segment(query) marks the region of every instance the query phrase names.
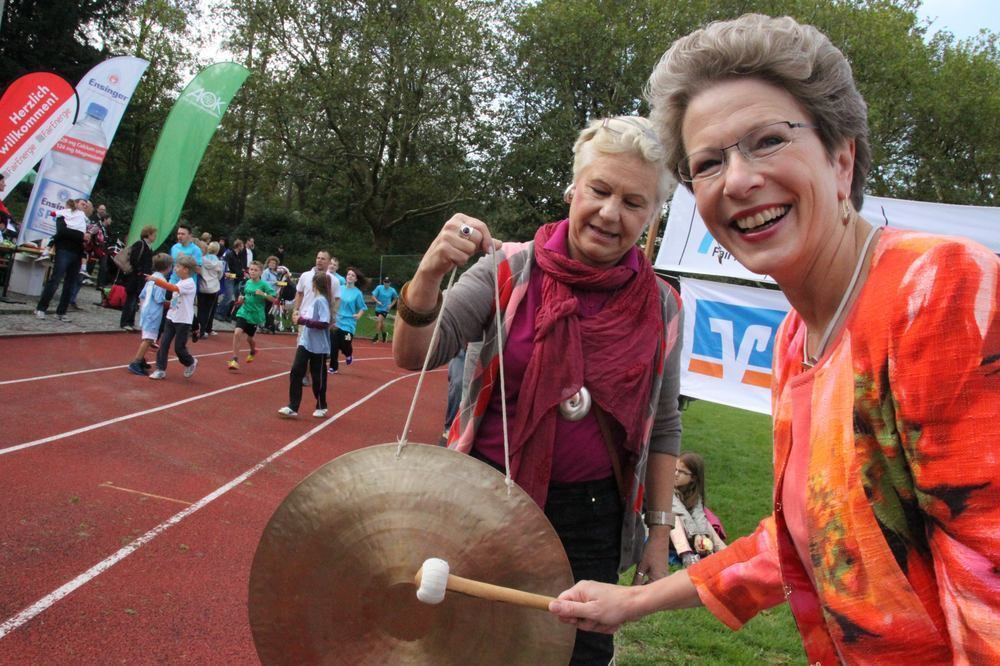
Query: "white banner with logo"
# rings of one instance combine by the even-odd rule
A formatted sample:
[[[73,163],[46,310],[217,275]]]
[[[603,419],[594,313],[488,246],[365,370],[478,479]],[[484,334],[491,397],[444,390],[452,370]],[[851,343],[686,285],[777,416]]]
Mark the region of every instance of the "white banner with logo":
[[[781,291],[686,278],[680,279],[684,313],[684,327],[681,358],[681,393],[687,396],[737,407],[770,415],[770,390],[772,359],[775,335],[790,306]]]
[[[72,198],[89,198],[104,160],[107,149],[113,139],[133,93],[149,62],[135,57],[123,56],[109,59],[92,68],[81,80],[76,88],[79,104],[79,115],[76,123],[43,159],[26,210],[20,236],[21,242],[46,238],[56,233],[53,212],[65,207],[65,200]]]
[[[692,194],[685,187],[677,187],[671,203],[666,229],[655,264],[656,269],[671,271],[773,282],[769,277],[752,273],[739,264],[710,234],[697,211]],[[967,237],[1000,254],[1000,208],[992,207],[941,204],[866,196],[861,214],[872,223],[886,225],[896,228]]]

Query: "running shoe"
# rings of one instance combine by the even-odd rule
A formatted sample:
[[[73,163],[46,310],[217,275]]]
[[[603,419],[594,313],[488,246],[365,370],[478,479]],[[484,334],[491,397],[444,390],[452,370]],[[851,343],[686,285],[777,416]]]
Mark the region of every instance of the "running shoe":
[[[141,376],[147,376],[146,372],[142,365],[137,363],[133,361],[127,367],[127,369],[130,373]]]
[[[198,359],[194,357],[193,363],[185,368],[184,373],[185,378],[189,378],[193,376],[196,370],[198,363]]]
[[[255,354],[251,353],[247,355],[246,360],[247,363],[251,363],[253,362],[255,358]]]
[[[161,380],[165,378],[166,374],[164,370],[157,369],[150,374],[149,378],[153,380]]]
[[[331,367],[329,368],[328,369],[328,374],[338,374],[338,370]]]
[[[324,418],[327,414],[328,410],[326,409],[317,409],[312,413],[313,417],[320,418]]]
[[[44,311],[40,310],[36,310],[35,313],[36,318],[40,319],[44,319],[46,318],[46,314]]]
[[[346,365],[351,365],[353,362],[353,356],[349,355],[345,357],[345,361]]]
[[[297,412],[288,406],[284,406],[278,410],[279,416],[283,418],[294,418],[298,416]]]
[[[239,369],[239,364],[237,360],[233,359],[228,362],[227,366],[229,370],[234,370],[234,371]]]
[[[70,323],[72,320],[72,318],[64,314],[63,315],[57,314],[56,317],[57,320],[66,323]]]

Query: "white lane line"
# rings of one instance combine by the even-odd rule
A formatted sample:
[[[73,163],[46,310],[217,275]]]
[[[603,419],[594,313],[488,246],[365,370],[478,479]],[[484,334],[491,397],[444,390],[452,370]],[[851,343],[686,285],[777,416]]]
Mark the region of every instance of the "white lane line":
[[[420,373],[411,373],[392,380],[345,408],[219,488],[150,530],[78,576],[37,601],[14,616],[0,624],[0,639],[45,611],[58,601],[70,594],[112,567],[167,530],[244,482],[278,458],[290,451],[340,418],[387,388],[402,380],[418,376]]]
[[[127,368],[127,364],[66,372],[41,376],[30,377],[18,379],[0,381],[0,386],[14,384],[52,379],[63,378],[70,376],[93,373],[120,370]],[[194,357],[199,358],[229,354],[231,355],[231,349],[223,351],[201,354],[193,354]],[[280,346],[278,347],[260,348],[261,351],[286,350],[295,351],[296,347],[288,347]],[[175,356],[170,360],[177,361]]]
[[[229,386],[206,393],[201,393],[181,400],[85,426],[73,430],[5,448],[0,449],[0,456],[67,438],[84,433],[150,414],[166,410],[192,402],[248,386],[288,375],[288,370],[242,383]]]

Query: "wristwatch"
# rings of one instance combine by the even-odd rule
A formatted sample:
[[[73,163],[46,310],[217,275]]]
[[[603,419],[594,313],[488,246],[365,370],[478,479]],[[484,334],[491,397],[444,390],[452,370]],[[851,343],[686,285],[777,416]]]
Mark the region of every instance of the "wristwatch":
[[[674,517],[672,512],[647,510],[645,513],[645,522],[647,526],[662,525],[673,527],[674,523]]]

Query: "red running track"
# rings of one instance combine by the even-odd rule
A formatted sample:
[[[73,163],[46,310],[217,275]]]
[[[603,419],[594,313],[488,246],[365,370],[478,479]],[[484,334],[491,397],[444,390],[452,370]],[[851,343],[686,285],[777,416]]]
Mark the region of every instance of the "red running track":
[[[289,368],[296,340],[290,336],[258,336],[261,354],[237,373],[226,370],[230,338],[221,335],[189,346],[200,362],[194,378],[184,379],[178,362],[172,357],[164,381],[156,382],[127,373],[124,367],[138,343],[137,335],[111,334],[0,338],[0,506],[0,663],[258,663],[247,619],[247,589],[252,559],[263,528],[281,501],[311,471],[346,451],[398,440],[418,377],[393,365],[390,346],[356,342],[354,364],[329,379],[327,418],[312,418],[312,394],[305,388],[300,419],[281,420],[275,411],[287,402]],[[426,377],[409,440],[435,443],[441,432],[447,384],[443,370]]]

